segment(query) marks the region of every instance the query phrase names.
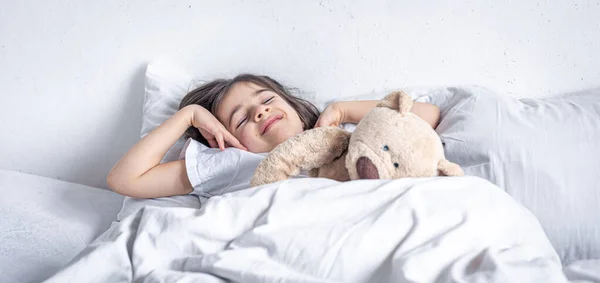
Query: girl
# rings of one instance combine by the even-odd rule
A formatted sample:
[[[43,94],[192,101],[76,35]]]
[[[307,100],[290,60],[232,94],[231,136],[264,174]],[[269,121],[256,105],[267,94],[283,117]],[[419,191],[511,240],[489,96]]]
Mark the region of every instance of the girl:
[[[182,99],[179,111],[133,146],[112,169],[107,178],[108,186],[119,194],[139,198],[153,198],[187,194],[192,192],[193,188],[187,176],[185,160],[181,160],[159,164],[165,153],[183,134],[213,148],[233,147],[255,153],[268,152],[287,139],[313,127],[330,126],[337,126],[343,123],[358,123],[379,101],[353,101],[332,103],[319,115],[318,109],[310,102],[294,96],[281,84],[267,76],[244,74],[231,79],[220,79],[205,84],[190,92]],[[440,111],[435,105],[415,102],[411,111],[426,121],[433,127],[437,127]]]

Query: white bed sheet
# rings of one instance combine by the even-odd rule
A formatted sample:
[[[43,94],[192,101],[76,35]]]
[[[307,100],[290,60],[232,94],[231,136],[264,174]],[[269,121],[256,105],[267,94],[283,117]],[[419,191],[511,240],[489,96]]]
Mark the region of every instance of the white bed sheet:
[[[91,241],[110,226],[121,206],[123,197],[110,191],[34,175],[0,169],[0,282],[6,283],[19,282],[38,282],[50,276],[66,264]]]

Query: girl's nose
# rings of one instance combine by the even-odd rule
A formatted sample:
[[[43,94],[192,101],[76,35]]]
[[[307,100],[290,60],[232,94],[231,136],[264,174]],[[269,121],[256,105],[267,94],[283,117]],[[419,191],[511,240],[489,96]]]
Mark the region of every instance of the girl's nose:
[[[270,111],[270,107],[266,106],[260,106],[258,110],[257,108],[257,114],[255,116],[255,120],[258,121],[259,121],[265,118],[266,115],[264,115]]]

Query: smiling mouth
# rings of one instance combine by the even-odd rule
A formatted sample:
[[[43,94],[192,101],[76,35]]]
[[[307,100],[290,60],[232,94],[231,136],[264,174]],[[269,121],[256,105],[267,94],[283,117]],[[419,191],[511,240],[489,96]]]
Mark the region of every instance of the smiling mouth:
[[[263,135],[276,123],[283,118],[281,117],[283,116],[278,115],[271,118],[269,118],[265,123],[261,132],[261,135]]]

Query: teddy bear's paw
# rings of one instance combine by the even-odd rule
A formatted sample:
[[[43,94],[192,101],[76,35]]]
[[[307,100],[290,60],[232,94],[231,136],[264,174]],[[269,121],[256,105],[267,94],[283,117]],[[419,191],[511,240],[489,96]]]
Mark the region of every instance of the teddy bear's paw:
[[[260,171],[256,173],[253,177],[250,182],[250,187],[255,187],[267,184],[273,183],[291,178],[283,172],[279,171],[272,170],[270,171]]]
[[[439,171],[441,175],[448,176],[464,176],[464,172],[460,166],[445,159],[442,159],[438,164],[438,171]]]

